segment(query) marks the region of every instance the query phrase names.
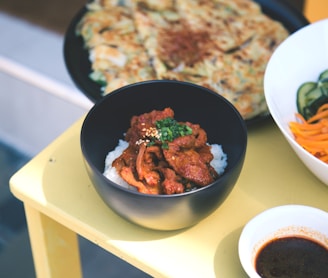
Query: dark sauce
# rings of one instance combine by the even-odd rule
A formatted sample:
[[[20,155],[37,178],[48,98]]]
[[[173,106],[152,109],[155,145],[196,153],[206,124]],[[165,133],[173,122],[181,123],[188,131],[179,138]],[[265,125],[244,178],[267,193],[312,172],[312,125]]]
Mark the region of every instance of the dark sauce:
[[[257,273],[264,278],[276,277],[283,278],[291,277],[304,278],[328,278],[328,249],[318,243],[311,240],[299,237],[287,237],[272,240],[260,250],[256,258],[255,265]]]

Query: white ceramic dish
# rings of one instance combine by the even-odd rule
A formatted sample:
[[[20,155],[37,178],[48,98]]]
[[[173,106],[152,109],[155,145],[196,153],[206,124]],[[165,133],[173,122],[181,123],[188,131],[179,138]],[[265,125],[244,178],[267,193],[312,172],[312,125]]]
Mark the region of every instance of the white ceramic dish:
[[[241,234],[239,241],[239,256],[242,266],[250,278],[260,278],[255,269],[255,261],[257,253],[263,244],[273,239],[280,237],[284,237],[293,235],[297,235],[311,238],[318,241],[328,248],[328,213],[319,209],[301,205],[285,205],[269,209],[257,215],[246,224]]]
[[[264,91],[269,110],[274,120],[285,137],[295,152],[312,173],[320,179],[323,183],[328,184],[328,164],[321,161],[303,149],[295,140],[289,128],[288,123],[295,120],[297,90],[302,83],[309,81],[316,81],[320,73],[328,68],[328,18],[311,24],[299,30],[290,36],[281,44],[278,47],[271,57],[265,72],[264,81]]]

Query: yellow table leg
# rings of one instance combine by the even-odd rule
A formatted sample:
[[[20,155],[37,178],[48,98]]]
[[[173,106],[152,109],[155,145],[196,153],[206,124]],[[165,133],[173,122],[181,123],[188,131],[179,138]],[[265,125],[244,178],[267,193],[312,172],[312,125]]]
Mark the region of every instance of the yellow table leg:
[[[25,204],[25,210],[34,262],[37,277],[48,278],[57,278],[68,277],[73,278],[78,277],[82,277],[80,264],[80,260],[77,236],[77,234],[33,208]]]

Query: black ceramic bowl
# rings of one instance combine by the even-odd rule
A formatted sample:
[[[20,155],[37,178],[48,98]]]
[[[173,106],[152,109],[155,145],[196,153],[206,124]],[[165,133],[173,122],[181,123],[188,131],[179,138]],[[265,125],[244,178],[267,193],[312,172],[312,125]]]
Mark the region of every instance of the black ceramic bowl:
[[[227,197],[236,183],[243,165],[247,143],[247,131],[245,123],[239,113],[229,102],[219,95],[205,88],[189,83],[174,81],[157,80],[133,84],[119,89],[106,96],[96,103],[87,115],[83,123],[81,133],[81,146],[87,171],[97,191],[107,205],[119,215],[127,220],[144,227],[159,230],[176,230],[194,225],[213,212]],[[113,150],[118,144],[118,140],[124,138],[124,134],[130,125],[130,120],[133,115],[139,115],[154,110],[161,110],[170,106],[175,112],[175,119],[179,121],[188,121],[200,125],[207,133],[209,143],[222,145],[223,150],[227,155],[228,164],[223,175],[213,183],[205,187],[187,193],[172,195],[150,195],[132,191],[114,183],[103,175],[105,158],[109,151]]]

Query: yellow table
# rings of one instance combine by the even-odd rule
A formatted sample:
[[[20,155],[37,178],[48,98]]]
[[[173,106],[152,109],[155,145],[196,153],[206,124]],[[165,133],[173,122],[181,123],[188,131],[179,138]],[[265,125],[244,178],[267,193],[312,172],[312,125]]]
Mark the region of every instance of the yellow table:
[[[145,229],[125,221],[110,210],[98,196],[86,173],[79,144],[80,129],[83,119],[81,119],[14,175],[10,182],[11,190],[16,197],[24,202],[36,270],[38,277],[81,277],[77,238],[76,234],[80,235],[155,277],[233,277],[246,277],[239,261],[237,249],[239,237],[243,227],[253,216],[268,208],[285,204],[301,204],[313,206],[328,211],[328,188],[313,176],[298,159],[272,121],[249,130],[249,142],[244,167],[236,186],[221,207],[196,226],[185,230],[170,232],[162,232]]]

